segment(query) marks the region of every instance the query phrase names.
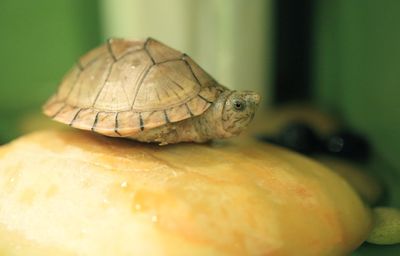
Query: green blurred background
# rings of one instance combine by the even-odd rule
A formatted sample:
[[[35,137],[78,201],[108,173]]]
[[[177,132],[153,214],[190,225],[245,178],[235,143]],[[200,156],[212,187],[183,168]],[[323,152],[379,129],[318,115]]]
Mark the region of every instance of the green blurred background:
[[[39,110],[41,105],[50,94],[54,92],[57,84],[65,72],[75,61],[78,56],[96,45],[100,42],[100,33],[98,7],[98,1],[63,0],[59,1],[18,1],[6,0],[0,2],[0,24],[2,34],[0,44],[0,55],[1,59],[0,66],[0,139],[6,141],[19,135],[21,131],[17,128],[19,120],[24,116]]]
[[[274,86],[273,81],[275,62],[272,56],[276,47],[274,37],[277,26],[274,22],[276,0],[210,0],[200,1],[174,0],[170,1],[154,0],[101,0],[47,0],[25,1],[1,0],[0,5],[0,26],[2,34],[0,44],[0,141],[7,142],[23,133],[22,120],[33,113],[38,113],[43,102],[54,92],[59,81],[79,56],[111,36],[141,38],[149,35],[188,53],[221,82],[233,88],[244,88],[258,90],[264,94],[264,103],[266,108],[272,105]],[[311,68],[311,101],[319,107],[341,118],[351,127],[366,135],[384,164],[379,165],[386,174],[392,192],[391,205],[399,206],[398,178],[400,173],[400,78],[400,30],[400,1],[394,0],[337,0],[303,1],[312,4],[314,15],[312,19],[312,40],[310,44]],[[356,255],[396,255],[400,248],[395,246],[369,246],[361,247]]]

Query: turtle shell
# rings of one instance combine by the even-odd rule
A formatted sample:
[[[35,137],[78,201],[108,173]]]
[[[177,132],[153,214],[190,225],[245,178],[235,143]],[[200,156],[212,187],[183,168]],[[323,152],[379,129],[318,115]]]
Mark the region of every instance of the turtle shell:
[[[126,136],[133,135],[143,130],[158,127],[171,122],[176,122],[200,115],[206,111],[219,95],[221,88],[216,81],[194,62],[190,57],[151,38],[144,41],[131,41],[120,39],[109,39],[106,43],[83,56],[63,79],[56,94],[50,98],[44,107],[44,113],[55,120],[80,129],[93,131],[110,136]]]

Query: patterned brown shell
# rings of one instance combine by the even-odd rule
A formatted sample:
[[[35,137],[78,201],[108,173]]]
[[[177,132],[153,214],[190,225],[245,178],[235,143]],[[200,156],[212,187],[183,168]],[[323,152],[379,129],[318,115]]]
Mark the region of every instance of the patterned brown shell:
[[[150,38],[145,41],[131,41],[120,39],[111,39],[105,44],[91,51],[82,57],[62,81],[57,92],[44,106],[44,113],[55,120],[79,129],[90,130],[109,136],[125,136],[132,135],[144,130],[161,126],[170,122],[177,122],[204,113],[217,98],[222,87],[218,86],[217,82],[202,69],[189,57],[151,38]]]

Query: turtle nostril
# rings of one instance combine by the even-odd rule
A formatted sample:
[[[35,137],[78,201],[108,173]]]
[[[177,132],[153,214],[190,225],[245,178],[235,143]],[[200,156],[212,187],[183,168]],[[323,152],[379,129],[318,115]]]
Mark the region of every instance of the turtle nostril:
[[[261,97],[259,94],[255,93],[254,93],[250,96],[252,96],[252,101],[257,105],[260,103]]]

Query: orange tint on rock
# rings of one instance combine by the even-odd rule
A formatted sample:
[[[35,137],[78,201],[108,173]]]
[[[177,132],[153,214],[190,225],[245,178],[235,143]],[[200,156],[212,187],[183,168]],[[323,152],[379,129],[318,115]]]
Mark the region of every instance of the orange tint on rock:
[[[282,149],[248,140],[206,144],[182,144],[162,147],[103,137],[84,132],[72,131],[44,131],[27,135],[0,149],[0,192],[1,207],[0,216],[0,238],[6,237],[0,244],[0,254],[17,255],[51,255],[50,251],[59,251],[66,255],[82,254],[88,255],[346,255],[364,241],[368,234],[371,224],[370,212],[347,183],[337,175],[316,162]],[[34,195],[28,204],[20,197],[28,190]],[[21,244],[17,251],[16,243]]]

